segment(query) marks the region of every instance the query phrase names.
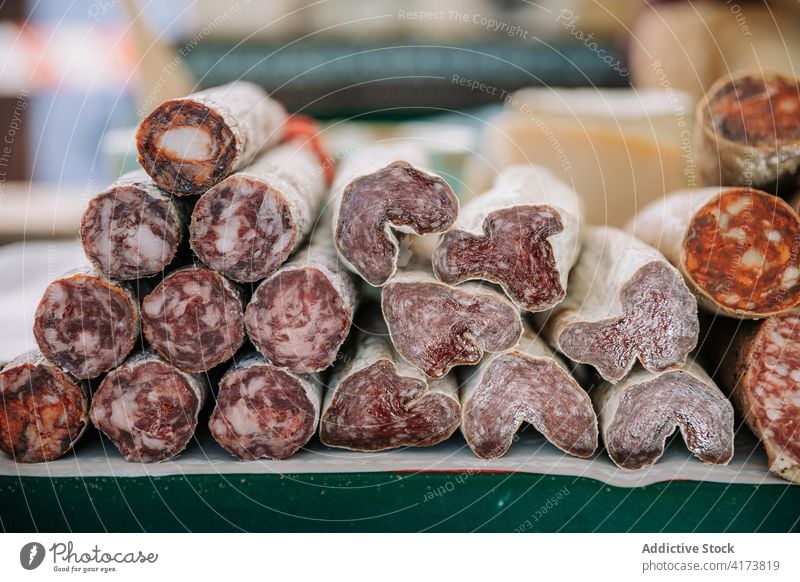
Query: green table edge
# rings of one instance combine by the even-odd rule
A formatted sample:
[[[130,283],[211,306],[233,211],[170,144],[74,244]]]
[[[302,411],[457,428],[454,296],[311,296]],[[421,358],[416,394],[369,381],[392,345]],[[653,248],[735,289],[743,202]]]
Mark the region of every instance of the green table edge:
[[[792,532],[800,529],[800,485],[752,485],[689,481],[672,481],[634,488],[615,487],[590,478],[516,473],[388,473],[174,475],[154,478],[104,477],[46,478],[0,476],[0,529],[7,532],[229,532],[233,531],[282,532],[695,532]]]

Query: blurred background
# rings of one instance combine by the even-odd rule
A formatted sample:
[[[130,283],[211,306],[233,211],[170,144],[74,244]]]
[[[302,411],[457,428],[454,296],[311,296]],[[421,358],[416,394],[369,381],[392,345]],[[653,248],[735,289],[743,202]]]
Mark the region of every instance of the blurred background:
[[[486,119],[521,105],[510,93],[524,87],[650,88],[677,93],[667,104],[680,103],[684,124],[692,122],[692,103],[723,71],[752,66],[793,70],[789,55],[800,54],[798,1],[709,0],[690,2],[645,2],[641,0],[437,0],[263,0],[214,1],[210,0],[6,0],[0,4],[0,54],[4,55],[0,77],[0,243],[24,239],[74,237],[84,202],[136,163],[130,140],[138,120],[163,100],[243,77],[269,88],[293,112],[301,111],[331,122],[336,129],[327,133],[333,149],[345,151],[349,142],[382,131],[430,131],[449,136],[450,153],[483,151],[490,159],[499,146],[486,153]],[[585,117],[606,115],[572,102],[566,123],[580,122],[585,134]],[[396,125],[397,121],[435,123],[426,130],[418,125]],[[525,103],[529,109],[543,106],[534,94]],[[474,188],[481,188],[487,179],[471,179]]]

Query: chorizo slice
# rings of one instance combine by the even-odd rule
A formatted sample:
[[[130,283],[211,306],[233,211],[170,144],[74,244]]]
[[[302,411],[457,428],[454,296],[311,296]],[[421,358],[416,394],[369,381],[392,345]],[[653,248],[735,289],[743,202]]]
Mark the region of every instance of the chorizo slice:
[[[245,310],[245,323],[248,335],[259,352],[270,362],[294,372],[305,373],[322,371],[333,363],[350,330],[357,301],[357,292],[353,281],[348,272],[340,268],[329,228],[320,225],[307,247],[299,251],[296,256],[258,286]]]
[[[344,264],[373,286],[383,286],[397,270],[401,242],[396,233],[427,235],[445,232],[452,226],[458,214],[458,200],[447,182],[437,175],[422,168],[429,166],[428,156],[422,149],[405,143],[374,145],[345,160],[336,175],[330,200],[335,245]]]
[[[436,276],[445,283],[456,284],[469,280],[485,280],[500,285],[515,304],[528,311],[541,311],[552,307],[564,298],[568,275],[580,252],[581,204],[575,191],[543,167],[522,165],[503,170],[493,188],[465,205],[453,229],[443,235],[433,255],[433,265]]]
[[[392,341],[398,353],[410,363],[432,378],[444,377],[454,365],[476,365],[485,352],[500,352],[515,346],[521,337],[523,329],[519,309],[500,292],[484,285],[469,283],[456,287],[438,281],[427,271],[414,266],[397,275],[382,289],[381,298],[382,309]]]
[[[383,322],[377,317],[359,324],[361,331],[346,364],[334,370],[324,399],[320,424],[320,441],[327,446],[370,452],[402,447],[418,447],[435,445],[449,438],[456,430],[460,421],[460,410],[456,382],[451,374],[433,381],[398,357],[390,342]]]
[[[550,344],[573,361],[592,365],[603,378],[612,382],[619,381],[627,374],[638,359],[647,370],[658,371],[681,366],[698,341],[699,327],[696,300],[685,284],[681,275],[658,251],[617,229],[609,227],[589,227],[586,232],[581,256],[571,273],[566,299],[554,309],[537,315],[537,320]]]
[[[282,128],[287,116],[283,106],[269,97],[263,89],[251,82],[236,81],[227,85],[206,89],[183,98],[168,100],[152,111],[139,125],[136,135],[139,163],[160,188],[177,196],[195,195],[200,194],[232,173],[245,167],[262,150],[278,143],[282,138]]]
[[[707,185],[740,186],[753,187],[781,194],[795,190],[798,186],[798,173],[800,169],[800,90],[798,80],[777,72],[751,71],[738,71],[724,77],[715,82],[703,100],[698,103],[696,110],[697,129],[694,133],[694,147],[701,179]]]
[[[136,171],[125,175],[107,189],[90,200],[81,220],[80,234],[85,254],[97,271],[107,277],[119,280],[128,280],[152,276],[161,272],[173,261],[184,238],[184,232],[188,219],[188,209],[186,205],[161,191],[143,171]]]
[[[796,309],[788,313],[755,322],[721,322],[713,327],[708,344],[723,354],[715,358],[720,385],[731,397],[738,411],[756,436],[761,439],[767,454],[770,471],[787,480],[800,483],[800,310]]]
[[[27,463],[51,461],[59,458],[71,450],[83,434],[89,423],[89,391],[86,383],[75,379],[34,350],[19,356],[0,370],[0,450],[18,462]]]
[[[599,419],[603,441],[610,458],[621,469],[636,470],[655,464],[664,452],[667,439],[676,429],[680,430],[687,448],[702,462],[712,464],[727,464],[733,456],[733,406],[699,364],[691,362],[682,369],[655,373],[638,368],[617,385],[606,382],[597,387],[592,393]]]
[[[191,247],[205,264],[235,281],[252,282],[260,280],[274,273],[302,243],[311,231],[320,209],[326,190],[323,172],[316,154],[295,141],[268,151],[243,170],[226,178],[202,195],[193,209],[190,230]]]
[[[206,371],[230,359],[243,343],[245,338],[242,294],[240,290],[217,272],[203,267],[190,266],[176,270],[163,279],[142,301],[142,319],[144,336],[152,347],[168,362],[187,372],[197,373]]]
[[[322,388],[318,378],[311,375],[298,375],[270,364],[261,356],[253,353],[244,357],[229,369],[221,379],[215,407],[208,424],[214,439],[227,451],[240,460],[252,460],[261,458],[278,459],[288,458],[308,443],[317,430],[322,398]]]
[[[708,188],[676,192],[642,210],[628,225],[628,229],[645,242],[654,245],[680,270],[705,310],[737,318],[760,318],[788,311],[800,302],[800,216],[780,198],[758,190],[738,188]]]
[[[498,458],[504,455],[511,446],[515,434],[524,422],[530,423],[554,445],[565,452],[578,457],[588,458],[596,451],[598,438],[597,420],[590,398],[568,371],[557,355],[527,327],[519,345],[510,351],[489,355],[475,368],[471,369],[461,389],[462,420],[461,429],[469,446],[478,457],[486,459]]]
[[[90,414],[93,424],[108,437],[127,461],[144,463],[167,461],[182,452],[194,436],[199,414],[206,396],[207,386],[203,377],[185,373],[164,361],[153,352],[148,350],[134,354],[124,363],[107,374],[94,394]]]
[[[139,333],[139,311],[138,304],[126,287],[111,282],[91,272],[87,271],[69,274],[55,280],[46,288],[35,312],[33,332],[40,351],[48,359],[77,377],[84,379],[92,378],[120,364],[133,349]]]

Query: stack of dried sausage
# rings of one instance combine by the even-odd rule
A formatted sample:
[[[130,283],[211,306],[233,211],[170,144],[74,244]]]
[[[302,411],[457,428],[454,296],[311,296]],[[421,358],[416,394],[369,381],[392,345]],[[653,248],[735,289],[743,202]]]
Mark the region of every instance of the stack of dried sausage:
[[[773,472],[800,481],[800,312],[800,216],[778,196],[798,191],[800,97],[795,80],[747,75],[719,83],[698,109],[697,151],[709,188],[671,194],[636,217],[627,230],[584,225],[580,196],[548,171],[535,165],[515,166],[501,172],[492,188],[462,207],[446,180],[431,171],[425,149],[408,141],[388,141],[367,147],[343,161],[330,185],[313,127],[298,131],[281,106],[252,84],[239,82],[164,103],[143,121],[136,136],[143,172],[125,177],[89,202],[80,231],[93,270],[63,277],[50,284],[38,308],[34,331],[41,352],[21,357],[0,372],[0,448],[21,462],[52,460],[68,451],[91,420],[130,461],[163,461],[180,453],[192,439],[205,400],[214,395],[209,431],[223,448],[239,459],[286,458],[305,446],[317,431],[323,445],[361,451],[435,445],[459,429],[474,454],[487,460],[504,455],[524,421],[565,453],[585,458],[595,454],[600,436],[611,459],[622,469],[637,469],[657,462],[671,433],[679,428],[690,451],[705,463],[727,463],[733,455],[734,409],[729,396],[766,447]],[[726,348],[695,353],[700,336]],[[86,380],[96,379],[90,407]],[[771,125],[764,120],[770,107],[777,111]]]

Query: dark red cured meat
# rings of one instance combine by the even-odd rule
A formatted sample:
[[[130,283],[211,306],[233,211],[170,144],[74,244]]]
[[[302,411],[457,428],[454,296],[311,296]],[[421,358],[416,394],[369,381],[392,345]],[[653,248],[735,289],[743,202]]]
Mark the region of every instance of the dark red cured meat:
[[[54,280],[46,289],[36,310],[33,332],[40,350],[45,357],[79,378],[92,378],[121,363],[133,348],[139,332],[139,316],[138,305],[126,290],[99,277],[84,273],[77,273]]]
[[[31,352],[16,359],[4,367],[0,375],[0,449],[18,462],[29,463],[55,460],[67,453],[75,444],[83,433],[88,424],[89,401],[86,385],[75,381],[56,366],[50,363],[35,352]]]
[[[252,460],[264,457],[272,459],[284,459],[294,454],[310,440],[317,428],[321,402],[321,387],[309,377],[301,377],[266,363],[263,358],[250,364],[233,367],[221,380],[215,406],[209,424],[212,434],[217,442],[230,453],[241,460]]]
[[[204,388],[200,380],[184,373],[153,355],[143,356],[135,355],[127,362],[106,375],[93,397],[91,415],[92,423],[111,440],[126,460],[130,462],[157,462],[169,459],[183,451],[193,436],[197,425],[197,418],[203,402]]]
[[[175,271],[166,277],[142,302],[142,319],[144,336],[152,347],[168,362],[187,372],[203,372],[230,359],[243,342],[245,337],[242,299],[237,290],[221,275],[211,270],[199,267],[190,267]]]
[[[522,333],[522,325],[518,309],[501,294],[490,288],[474,284],[452,287],[419,272],[411,272],[392,279],[382,290],[382,310],[396,349],[409,362],[434,379],[445,375],[453,366],[478,364],[484,351],[495,352],[511,348],[516,344]]]

